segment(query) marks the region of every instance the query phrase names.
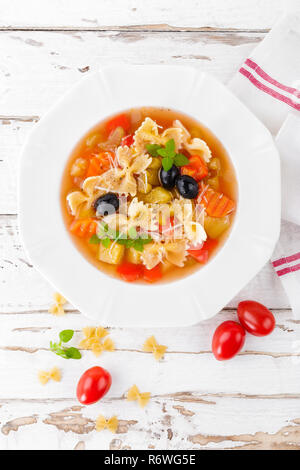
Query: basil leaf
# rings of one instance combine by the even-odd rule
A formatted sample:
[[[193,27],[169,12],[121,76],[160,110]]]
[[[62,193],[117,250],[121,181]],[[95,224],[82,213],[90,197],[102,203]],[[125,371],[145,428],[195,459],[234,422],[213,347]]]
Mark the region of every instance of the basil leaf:
[[[131,239],[136,239],[137,237],[137,232],[135,228],[134,227],[130,227],[128,231],[128,234]]]
[[[162,161],[162,165],[165,171],[169,171],[172,168],[173,164],[173,159],[169,157],[164,157]]]
[[[122,234],[118,234],[118,240],[126,240],[127,239],[127,235],[124,233],[120,233]]]
[[[141,240],[144,245],[147,244],[151,243],[153,241],[151,237],[150,238],[144,239]]]
[[[107,229],[106,232],[107,237],[112,238],[110,239],[115,239],[117,236],[117,232],[115,230],[111,229]]]
[[[95,234],[93,234],[89,240],[89,243],[94,244],[99,244],[101,243],[101,239]]]
[[[105,248],[108,248],[110,246],[111,240],[111,239],[107,237],[101,240],[102,244]]]
[[[174,162],[176,166],[183,166],[189,164],[189,159],[184,155],[179,153],[175,155]]]
[[[168,151],[164,148],[160,148],[157,152],[160,156],[164,157],[168,157],[169,156]]]
[[[74,331],[72,330],[64,330],[60,332],[59,335],[60,340],[65,343],[69,342],[72,338],[74,334]]]
[[[137,239],[134,244],[133,247],[136,251],[142,252],[144,249],[144,244],[143,244],[141,239]]]
[[[126,246],[128,241],[127,239],[119,238],[117,241],[117,242],[119,245],[123,245]]]
[[[168,154],[168,156],[173,157],[175,156],[175,143],[174,139],[171,139],[166,143],[165,148]]]
[[[157,150],[161,148],[160,145],[156,144],[148,144],[147,143],[146,148],[148,152],[151,156],[156,157],[158,156]]]
[[[82,356],[80,352],[77,348],[71,347],[66,349],[65,348],[65,353],[67,357],[67,358],[74,359],[81,359]]]
[[[55,353],[55,354],[60,356],[66,359],[68,359],[67,354],[66,356],[65,350],[57,345],[57,343],[52,343],[50,340],[50,350]]]

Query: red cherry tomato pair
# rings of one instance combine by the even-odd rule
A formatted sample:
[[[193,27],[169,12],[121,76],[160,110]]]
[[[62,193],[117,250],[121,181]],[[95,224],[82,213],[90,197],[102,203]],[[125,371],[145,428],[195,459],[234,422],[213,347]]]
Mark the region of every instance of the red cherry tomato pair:
[[[254,301],[244,301],[239,303],[237,311],[240,324],[233,321],[224,321],[215,331],[212,342],[212,351],[217,360],[221,361],[230,359],[236,355],[242,348],[245,342],[246,335],[246,331],[255,336],[263,337],[270,334],[275,329],[275,319],[272,313],[263,305]]]

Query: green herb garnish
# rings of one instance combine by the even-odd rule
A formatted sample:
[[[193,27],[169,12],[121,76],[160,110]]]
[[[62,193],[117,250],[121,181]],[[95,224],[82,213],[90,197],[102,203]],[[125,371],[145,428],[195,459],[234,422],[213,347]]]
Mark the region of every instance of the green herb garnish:
[[[50,350],[56,354],[66,359],[81,359],[81,355],[80,351],[76,348],[75,347],[71,347],[67,348],[62,345],[62,343],[66,343],[70,341],[74,335],[74,331],[72,330],[64,330],[59,333],[59,339],[60,339],[59,343],[57,343],[50,341]]]
[[[61,341],[62,342],[66,343],[70,341],[72,338],[74,334],[74,331],[72,330],[64,330],[59,333],[59,337]]]
[[[108,228],[107,224],[101,224],[98,231],[98,234],[93,235],[88,241],[92,244],[98,244],[102,243],[105,248],[108,248],[111,242],[115,241],[115,242],[128,248],[132,247],[138,251],[143,251],[144,245],[152,242],[151,236],[144,234],[139,235],[134,227],[131,227],[128,231],[128,237],[123,233],[118,232],[120,231],[115,231]]]
[[[162,165],[165,171],[170,170],[174,164],[180,167],[188,164],[189,162],[188,158],[184,155],[180,153],[176,153],[175,148],[175,143],[174,139],[170,139],[170,140],[166,142],[165,146],[161,146],[157,144],[150,144],[146,145],[147,151],[151,156],[156,157],[162,156]]]

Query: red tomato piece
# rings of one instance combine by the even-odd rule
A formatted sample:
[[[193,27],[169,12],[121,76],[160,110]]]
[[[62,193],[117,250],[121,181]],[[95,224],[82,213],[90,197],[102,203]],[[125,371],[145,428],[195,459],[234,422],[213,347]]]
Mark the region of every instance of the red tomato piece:
[[[209,251],[209,253],[215,249],[218,244],[218,240],[214,239],[208,239],[204,242],[203,247],[203,248]]]
[[[189,164],[181,167],[181,174],[184,175],[188,175],[192,177],[197,181],[199,181],[208,175],[208,169],[206,164],[202,158],[198,155],[192,155],[189,159]]]
[[[107,133],[109,134],[118,127],[122,127],[123,128],[125,132],[129,132],[131,124],[129,119],[127,115],[125,114],[120,114],[107,122],[106,127]]]
[[[239,323],[232,321],[226,321],[219,325],[215,331],[212,342],[212,351],[216,359],[220,361],[231,359],[233,357],[241,350],[245,342],[246,333],[243,327]]]
[[[209,255],[209,251],[203,248],[199,249],[201,250],[188,250],[189,255],[193,258],[198,262],[202,264],[204,264],[208,261]]]
[[[260,337],[268,335],[274,330],[275,326],[275,319],[273,314],[262,304],[258,302],[254,301],[243,301],[239,303],[237,311],[239,320],[243,327],[250,333],[255,336],[259,336]]]
[[[201,248],[202,249],[198,249],[192,248],[188,250],[189,255],[199,262],[199,263],[204,264],[208,261],[211,251],[217,246],[218,242],[217,240],[209,239],[207,239],[203,244]]]
[[[77,385],[76,395],[80,403],[87,405],[95,403],[98,401],[107,393],[111,386],[112,381],[110,373],[102,367],[96,366],[85,371],[82,376],[81,376]]]
[[[126,146],[130,147],[133,143],[134,142],[134,138],[133,134],[130,134],[122,138],[121,144],[122,146]]]
[[[159,264],[152,269],[148,270],[149,269],[144,269],[144,274],[143,276],[144,280],[150,283],[155,282],[162,278],[162,272],[161,265]]]
[[[139,279],[143,276],[144,271],[144,267],[140,264],[136,264],[128,262],[123,263],[117,267],[117,272],[119,273],[123,280],[128,281],[126,282],[131,282],[135,281]]]

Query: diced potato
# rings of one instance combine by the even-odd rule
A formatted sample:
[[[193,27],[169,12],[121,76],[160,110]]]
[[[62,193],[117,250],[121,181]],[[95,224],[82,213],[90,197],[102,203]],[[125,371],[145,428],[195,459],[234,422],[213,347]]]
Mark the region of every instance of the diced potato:
[[[162,165],[161,158],[157,157],[152,157],[152,161],[150,165],[149,164],[148,169],[154,169],[158,170],[160,169]]]
[[[137,181],[138,192],[145,194],[149,193],[151,191],[152,187],[152,186],[148,181],[148,177],[147,178],[145,174],[140,174]]]
[[[82,176],[83,176],[87,168],[88,163],[86,159],[82,158],[77,158],[73,164],[70,172],[71,176],[77,176],[75,177]]]
[[[95,210],[91,207],[87,207],[87,206],[83,204],[84,205],[79,206],[78,210],[76,212],[76,218],[87,218],[94,217],[95,215]]]
[[[127,251],[127,260],[132,263],[137,264],[142,264],[141,255],[141,253],[133,248],[131,246]]]
[[[216,218],[208,216],[205,216],[204,223],[204,228],[209,238],[215,239],[219,237],[221,235],[227,230],[230,225],[230,221],[229,216],[227,216],[220,218]]]
[[[221,168],[221,163],[219,159],[215,157],[211,159],[209,163],[209,168],[214,171],[216,171],[217,175],[220,172]]]
[[[219,187],[219,180],[218,176],[214,176],[216,177],[209,178],[207,181],[208,185],[215,190],[218,191]]]
[[[158,174],[158,170],[156,169],[147,169],[146,171],[147,175],[148,183],[153,184],[151,185],[158,186],[160,183]]]
[[[120,245],[116,243],[112,246],[112,242],[111,242],[109,247],[104,247],[101,242],[99,246],[99,260],[105,262],[105,263],[114,264],[116,265],[121,263],[123,257],[125,252],[125,248],[124,245]]]
[[[153,189],[144,197],[144,201],[148,203],[161,203],[161,204],[170,202],[173,198],[173,196],[171,192],[159,186]]]

